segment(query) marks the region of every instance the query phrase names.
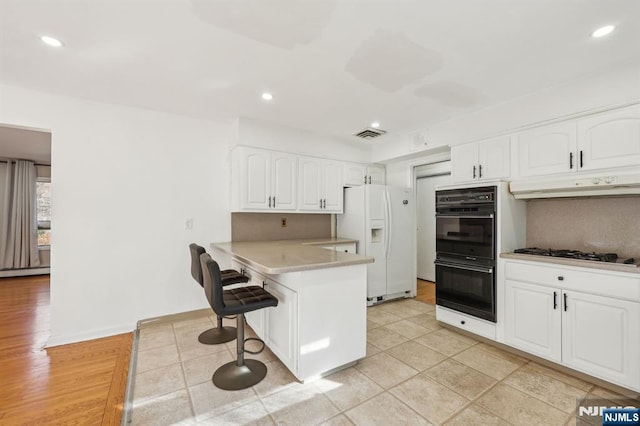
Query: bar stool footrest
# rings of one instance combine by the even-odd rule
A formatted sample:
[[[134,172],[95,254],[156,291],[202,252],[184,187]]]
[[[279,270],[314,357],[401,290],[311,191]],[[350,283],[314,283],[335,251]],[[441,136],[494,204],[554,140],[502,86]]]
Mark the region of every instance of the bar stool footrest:
[[[244,339],[244,344],[249,341],[258,341],[262,346],[259,350],[255,351],[248,350],[243,344],[243,348],[244,352],[254,355],[255,355],[259,354],[263,352],[265,348],[265,342],[261,339],[253,337],[248,338]]]

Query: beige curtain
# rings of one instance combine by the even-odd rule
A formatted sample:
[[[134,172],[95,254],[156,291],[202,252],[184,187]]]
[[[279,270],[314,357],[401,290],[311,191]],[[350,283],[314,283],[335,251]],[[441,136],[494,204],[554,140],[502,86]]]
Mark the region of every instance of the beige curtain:
[[[13,161],[9,160],[5,163],[0,163],[0,269],[15,269],[35,267],[39,266],[39,258],[37,244],[37,226],[35,193],[36,179],[36,171],[34,163],[30,161],[20,160]]]

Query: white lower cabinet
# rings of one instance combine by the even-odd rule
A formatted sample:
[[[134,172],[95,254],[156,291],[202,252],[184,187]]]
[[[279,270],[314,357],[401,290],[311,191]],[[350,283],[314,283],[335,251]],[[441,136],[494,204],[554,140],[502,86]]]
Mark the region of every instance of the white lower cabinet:
[[[297,293],[257,272],[241,263],[234,260],[232,263],[234,268],[251,278],[245,286],[259,286],[264,288],[278,299],[278,306],[252,311],[245,314],[246,322],[274,353],[289,367],[294,370],[297,362],[295,349],[296,345],[296,339]]]
[[[278,299],[278,305],[245,314],[247,322],[266,345],[298,379],[304,381],[353,363],[366,356],[366,264],[362,264],[278,274],[260,273],[234,258],[232,262],[233,267],[251,277],[249,285],[260,285]]]
[[[640,277],[610,275],[604,272],[584,272],[584,268],[571,268],[542,266],[524,262],[507,262],[504,285],[505,297],[505,343],[514,347],[585,373],[634,390],[640,390],[640,301],[638,293]],[[609,289],[613,297],[602,295]]]
[[[560,318],[561,312],[558,306],[560,291],[552,288],[514,281],[506,281],[505,289],[506,293],[505,302],[506,306],[505,317],[505,337],[506,343],[530,353],[552,360],[561,361],[561,335]]]
[[[265,312],[265,319],[264,340],[266,344],[282,362],[293,370],[297,369],[296,342],[297,331],[295,329],[297,322],[295,319],[297,315],[297,293],[290,289],[282,285],[271,280],[266,281],[265,289],[278,299],[278,306],[264,310]]]
[[[622,300],[576,292],[565,292],[566,298],[562,320],[562,359],[565,364],[578,370],[584,371],[622,385],[640,389],[639,377],[640,361],[640,351],[637,343],[640,338],[640,304]]]
[[[492,340],[496,340],[496,324],[492,322],[482,319],[441,306],[436,306],[436,318],[437,320],[451,325],[463,330],[488,338]]]

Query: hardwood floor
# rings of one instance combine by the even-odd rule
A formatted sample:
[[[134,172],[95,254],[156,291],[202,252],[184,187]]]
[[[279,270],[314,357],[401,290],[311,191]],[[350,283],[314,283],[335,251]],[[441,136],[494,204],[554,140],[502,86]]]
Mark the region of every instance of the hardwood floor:
[[[0,424],[20,425],[27,424],[56,424],[109,425],[120,424],[121,420],[133,334],[129,333],[95,340],[45,349],[45,345],[50,333],[49,294],[49,276],[0,278]]]
[[[417,291],[416,300],[431,304],[435,304],[435,284],[434,282],[418,279],[417,280]]]

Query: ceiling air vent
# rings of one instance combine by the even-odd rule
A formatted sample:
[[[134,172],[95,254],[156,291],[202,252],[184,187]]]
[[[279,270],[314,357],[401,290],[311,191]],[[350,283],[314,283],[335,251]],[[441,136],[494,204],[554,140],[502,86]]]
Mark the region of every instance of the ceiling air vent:
[[[353,135],[363,139],[373,139],[380,136],[385,134],[387,132],[386,131],[378,129],[371,128],[367,128],[367,129]]]

